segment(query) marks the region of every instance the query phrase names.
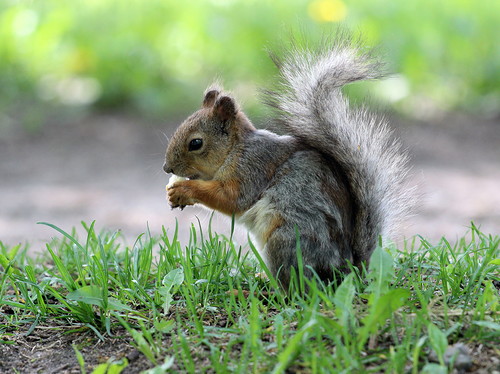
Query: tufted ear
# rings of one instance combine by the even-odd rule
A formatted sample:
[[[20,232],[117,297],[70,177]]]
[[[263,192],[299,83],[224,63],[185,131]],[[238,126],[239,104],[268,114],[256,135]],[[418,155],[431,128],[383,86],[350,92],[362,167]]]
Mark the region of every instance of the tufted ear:
[[[219,90],[215,89],[209,89],[205,94],[205,96],[202,105],[204,108],[208,108],[213,107],[216,100],[220,93]]]
[[[230,120],[234,119],[237,113],[237,107],[235,101],[231,97],[227,96],[222,96],[217,99],[214,105],[213,111],[215,116],[220,120],[224,122]]]

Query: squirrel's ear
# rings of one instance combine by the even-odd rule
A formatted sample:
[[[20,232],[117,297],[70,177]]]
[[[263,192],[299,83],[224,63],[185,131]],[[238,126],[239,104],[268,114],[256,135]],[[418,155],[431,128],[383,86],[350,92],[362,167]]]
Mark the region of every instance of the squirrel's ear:
[[[219,120],[224,121],[233,120],[237,113],[237,109],[235,101],[231,98],[227,96],[219,97],[215,103],[213,111],[215,115]]]
[[[206,92],[202,105],[204,108],[208,108],[213,107],[216,100],[220,93],[219,91],[215,89],[211,89]]]

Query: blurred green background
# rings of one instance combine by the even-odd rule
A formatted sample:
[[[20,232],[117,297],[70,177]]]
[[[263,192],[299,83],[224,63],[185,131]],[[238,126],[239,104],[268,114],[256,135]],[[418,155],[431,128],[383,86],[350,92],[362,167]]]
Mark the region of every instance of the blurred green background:
[[[177,1],[169,0],[62,0],[25,1],[1,0],[0,5],[0,124],[14,121],[28,128],[40,126],[50,116],[70,110],[113,110],[128,111],[155,119],[184,115],[199,105],[204,87],[218,76],[227,88],[234,91],[245,107],[258,113],[257,88],[268,83],[275,76],[275,70],[265,51],[266,47],[278,46],[290,30],[302,29],[310,40],[318,40],[323,32],[341,24],[361,34],[368,45],[378,45],[395,77],[370,85],[374,94],[396,110],[412,117],[450,111],[462,111],[486,117],[497,116],[500,111],[500,0],[434,0],[315,0],[311,1],[287,0],[268,1],[246,0]]]

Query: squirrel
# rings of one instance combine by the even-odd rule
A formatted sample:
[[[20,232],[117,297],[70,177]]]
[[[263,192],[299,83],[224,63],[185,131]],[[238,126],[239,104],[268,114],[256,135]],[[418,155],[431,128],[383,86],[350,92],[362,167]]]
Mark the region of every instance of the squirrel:
[[[163,168],[165,172],[186,178],[167,187],[167,198],[173,209],[199,203],[230,216],[234,215],[237,222],[244,224],[257,242],[267,266],[284,288],[288,288],[292,269],[297,269],[297,239],[300,245],[305,276],[312,277],[315,272],[322,280],[332,281],[336,271],[347,272],[351,265],[360,267],[367,263],[381,236],[389,236],[411,208],[412,194],[405,181],[409,170],[407,154],[386,123],[363,107],[352,109],[341,91],[344,85],[356,81],[383,77],[382,63],[345,35],[337,35],[319,48],[293,46],[281,56],[270,54],[279,71],[280,83],[275,91],[264,91],[264,102],[277,113],[272,122],[280,134],[263,129],[257,129],[242,111],[233,97],[217,85],[210,86],[205,92],[201,107],[180,125],[169,141]]]

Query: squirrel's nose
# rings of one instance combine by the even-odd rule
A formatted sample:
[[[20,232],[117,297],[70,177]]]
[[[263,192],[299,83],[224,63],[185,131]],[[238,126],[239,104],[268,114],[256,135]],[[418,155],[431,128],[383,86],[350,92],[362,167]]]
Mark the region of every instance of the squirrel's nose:
[[[163,170],[168,174],[173,173],[173,169],[171,167],[170,168],[166,162],[163,166]]]

